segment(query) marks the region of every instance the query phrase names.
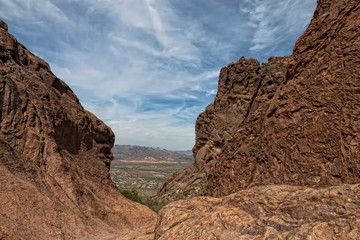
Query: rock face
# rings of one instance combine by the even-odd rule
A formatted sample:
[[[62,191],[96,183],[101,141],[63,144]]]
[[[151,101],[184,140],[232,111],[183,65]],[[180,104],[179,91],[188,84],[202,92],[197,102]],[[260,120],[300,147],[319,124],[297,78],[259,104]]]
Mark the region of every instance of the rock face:
[[[216,239],[224,240],[231,239],[338,239],[358,240],[360,235],[360,184],[355,185],[335,186],[321,189],[284,185],[262,186],[240,191],[231,195],[221,198],[201,197],[175,202],[163,208],[160,212],[155,234],[155,239],[170,239],[174,240],[195,239],[211,240]]]
[[[297,42],[287,68],[286,80],[282,83],[269,103],[269,107],[262,112],[254,111],[251,115],[238,130],[231,142],[227,145],[215,166],[210,172],[204,194],[215,196],[223,196],[254,185],[275,184],[284,184],[315,186],[324,186],[348,183],[356,183],[360,181],[360,83],[360,6],[359,1],[323,1],[318,1],[318,5],[313,18],[307,30]]]
[[[267,109],[269,100],[272,99],[278,87],[285,79],[287,61],[287,57],[280,58],[270,58],[268,63],[261,66],[257,60],[253,59],[247,60],[244,58],[221,69],[219,79],[218,88],[218,92],[213,103],[208,106],[203,113],[200,114],[196,122],[195,128],[196,134],[196,142],[193,151],[195,160],[193,165],[185,169],[178,172],[168,179],[159,191],[160,197],[166,197],[170,199],[185,198],[198,195],[204,189],[207,177],[218,161],[224,147],[237,131],[249,117],[255,111],[263,112]]]
[[[160,211],[156,231],[156,239],[358,239],[360,235],[360,194],[359,190],[360,172],[360,0],[318,0],[318,6],[309,27],[296,44],[292,56],[282,59],[269,59],[269,65],[259,69],[253,59],[244,59],[223,69],[220,75],[218,94],[214,102],[200,115],[196,124],[196,144],[194,148],[195,163],[192,168],[194,175],[203,174],[205,187],[200,194],[222,198],[199,197],[170,204]],[[182,186],[170,179],[163,188]],[[280,66],[277,77],[271,65],[274,60]],[[244,73],[242,80],[235,84],[233,76]],[[271,71],[267,79],[259,77],[259,73]],[[236,65],[246,66],[238,72]]]
[[[0,239],[77,239],[82,238],[89,239],[101,236],[115,236],[140,224],[145,227],[154,223],[157,215],[144,206],[131,202],[118,193],[110,179],[109,170],[112,155],[111,151],[114,141],[114,136],[110,128],[92,114],[83,109],[78,99],[67,85],[52,73],[47,63],[32,54],[11,35],[7,31],[7,24],[0,20],[0,164]]]
[[[193,166],[179,172],[169,179],[159,191],[159,195],[170,196],[175,192],[182,191],[186,197],[201,194],[215,196],[223,196],[253,185],[281,183],[300,185],[323,186],[358,182],[360,178],[359,135],[360,123],[357,117],[360,113],[359,78],[359,20],[359,1],[350,1],[347,5],[325,1],[319,1],[319,6],[314,13],[314,17],[306,32],[297,42],[292,56],[283,58],[270,58],[269,63],[260,66],[256,60],[241,58],[238,62],[230,64],[220,71],[217,97],[196,120],[196,142],[193,149],[195,161]]]

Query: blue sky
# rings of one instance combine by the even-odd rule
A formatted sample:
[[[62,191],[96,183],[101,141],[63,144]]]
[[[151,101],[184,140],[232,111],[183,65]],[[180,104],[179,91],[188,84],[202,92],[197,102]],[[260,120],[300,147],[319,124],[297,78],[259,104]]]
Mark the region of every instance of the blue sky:
[[[86,109],[94,113],[114,130],[117,144],[133,144],[179,150],[192,149],[195,137],[194,126],[196,118],[215,97],[219,71],[229,63],[237,61],[241,56],[256,58],[261,62],[266,62],[268,57],[290,55],[297,39],[305,30],[309,23],[316,5],[316,0],[280,0],[276,1],[264,0],[0,0],[0,17],[8,23],[10,32],[31,51],[48,62],[53,72],[73,89]]]

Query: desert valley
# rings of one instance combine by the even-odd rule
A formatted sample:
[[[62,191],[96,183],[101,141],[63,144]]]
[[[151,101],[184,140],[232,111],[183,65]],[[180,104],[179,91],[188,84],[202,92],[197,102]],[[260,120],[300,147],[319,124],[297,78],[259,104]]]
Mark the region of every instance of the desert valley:
[[[217,93],[214,99],[198,117],[195,126],[195,143],[192,156],[161,149],[127,145],[114,145],[115,137],[111,128],[93,114],[83,108],[78,98],[67,84],[53,74],[48,63],[33,54],[8,32],[8,25],[0,19],[0,240],[79,239],[107,240],[134,239],[178,240],[187,239],[337,239],[356,240],[360,238],[360,0],[318,0],[316,9],[307,30],[296,42],[291,56],[270,57],[267,63],[260,64],[256,59],[241,57],[220,70]]]

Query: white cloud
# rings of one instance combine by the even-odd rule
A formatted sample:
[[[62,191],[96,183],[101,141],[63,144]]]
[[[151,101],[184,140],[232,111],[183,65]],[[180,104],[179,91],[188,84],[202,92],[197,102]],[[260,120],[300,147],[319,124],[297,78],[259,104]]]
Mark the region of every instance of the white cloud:
[[[241,4],[238,9],[249,14],[249,20],[248,24],[255,29],[250,49],[255,55],[265,51],[272,55],[281,47],[281,41],[285,41],[291,37],[296,38],[300,36],[305,30],[310,21],[315,5],[315,1],[311,0],[286,0],[274,2],[255,0],[250,2],[247,0],[243,0],[243,8]]]
[[[44,25],[50,23],[45,20],[57,21],[58,22],[65,23],[69,22],[69,20],[64,12],[55,5],[53,4],[51,0],[0,0],[0,4],[2,9],[7,12],[2,12],[6,17],[6,15],[17,18],[22,19],[26,21],[33,21],[36,23]],[[41,14],[40,15],[45,18],[41,21],[37,21],[37,14]]]
[[[84,106],[104,120],[111,126],[116,134],[117,143],[148,145],[174,149],[190,149],[194,142],[194,123],[197,116],[213,99],[216,90],[220,68],[244,55],[248,57],[259,57],[263,60],[271,55],[276,55],[291,51],[296,39],[302,32],[302,28],[309,22],[316,0],[283,0],[275,2],[258,0],[232,0],[224,1],[210,0],[192,1],[144,0],[0,0],[0,16],[7,20],[11,31],[30,49],[50,63],[52,71],[72,87]]]
[[[104,119],[109,118],[115,119],[106,121],[106,122],[113,130],[116,136],[116,142],[119,144],[125,144],[144,145],[153,147],[157,147],[159,146],[174,150],[191,149],[194,143],[195,136],[194,129],[195,122],[178,122],[175,115],[180,113],[183,115],[193,115],[195,111],[199,111],[199,109],[188,109],[182,112],[180,108],[162,110],[144,113],[138,112],[123,105],[116,104],[117,110],[115,110],[114,106],[108,108],[105,106],[100,107],[88,104],[85,104],[85,107]]]

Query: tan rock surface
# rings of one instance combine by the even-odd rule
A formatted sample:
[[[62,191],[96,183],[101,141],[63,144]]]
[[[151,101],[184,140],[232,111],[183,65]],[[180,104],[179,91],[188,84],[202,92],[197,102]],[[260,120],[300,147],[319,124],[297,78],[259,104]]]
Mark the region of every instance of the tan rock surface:
[[[131,202],[118,193],[110,179],[109,168],[112,157],[111,149],[114,142],[114,136],[110,128],[92,114],[83,109],[78,99],[67,85],[52,73],[47,63],[32,54],[11,35],[7,31],[7,24],[0,20],[0,177],[0,239],[98,239],[98,236],[120,235],[139,226],[152,226],[157,216],[145,206]]]
[[[169,239],[176,240],[191,240],[200,239],[204,240],[257,239],[320,239],[326,240],[337,239],[357,240],[360,236],[360,184],[346,185],[317,189],[306,187],[283,185],[262,186],[240,191],[222,198],[200,197],[171,203],[160,211],[154,239],[165,240]]]

